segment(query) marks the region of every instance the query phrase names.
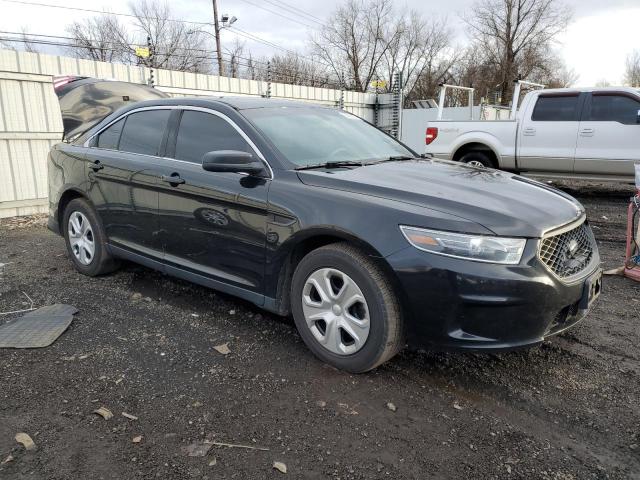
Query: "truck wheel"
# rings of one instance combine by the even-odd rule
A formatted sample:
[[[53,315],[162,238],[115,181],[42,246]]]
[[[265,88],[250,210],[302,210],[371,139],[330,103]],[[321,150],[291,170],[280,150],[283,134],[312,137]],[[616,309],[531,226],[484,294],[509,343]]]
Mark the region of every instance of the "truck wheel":
[[[313,353],[323,361],[347,372],[358,373],[369,371],[394,356],[405,344],[402,314],[398,298],[387,276],[376,262],[362,251],[346,243],[335,243],[317,249],[306,255],[297,266],[293,276],[291,290],[291,306],[296,326],[304,342]]]
[[[468,153],[467,153],[460,158],[460,162],[465,163],[472,166],[490,168],[496,168],[492,161],[487,154],[479,151],[473,151]]]
[[[88,276],[95,276],[111,272],[118,267],[118,263],[107,251],[105,243],[106,238],[101,224],[94,210],[86,200],[77,197],[69,203],[64,211],[63,232],[69,256],[77,270],[81,273]]]

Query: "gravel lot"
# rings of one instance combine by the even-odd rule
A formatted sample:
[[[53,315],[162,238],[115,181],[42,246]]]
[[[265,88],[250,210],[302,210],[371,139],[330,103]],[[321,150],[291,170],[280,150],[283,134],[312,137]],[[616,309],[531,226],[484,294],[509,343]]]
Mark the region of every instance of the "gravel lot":
[[[601,299],[589,317],[575,329],[534,349],[496,355],[405,352],[370,374],[352,376],[322,365],[306,350],[290,319],[278,318],[230,297],[129,264],[113,275],[91,279],[76,273],[66,255],[63,240],[46,230],[41,221],[0,222],[0,312],[24,308],[24,291],[40,306],[58,302],[73,304],[80,310],[70,328],[49,348],[33,350],[0,350],[0,464],[0,478],[84,479],[111,478],[257,478],[447,478],[640,479],[640,285],[620,277],[607,277]],[[631,188],[567,183],[563,187],[584,201],[594,227],[606,269],[622,264],[627,201]],[[38,447],[28,452],[13,439],[17,432],[28,432]],[[115,415],[108,421],[92,412],[106,406]],[[267,450],[219,446],[211,442],[238,444]],[[273,468],[274,461],[286,463],[286,476]],[[227,343],[231,353],[222,355],[213,347]],[[138,418],[125,418],[123,411]]]

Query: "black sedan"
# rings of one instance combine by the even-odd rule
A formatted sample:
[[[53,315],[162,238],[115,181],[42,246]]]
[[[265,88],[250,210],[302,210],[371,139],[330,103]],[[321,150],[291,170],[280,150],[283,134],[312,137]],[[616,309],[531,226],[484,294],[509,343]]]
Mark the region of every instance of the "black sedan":
[[[299,333],[310,349],[325,362],[352,372],[366,372],[390,358],[405,346],[486,350],[532,346],[574,324],[586,314],[600,291],[600,262],[597,248],[582,205],[566,194],[517,175],[419,156],[396,140],[357,117],[339,110],[297,102],[249,98],[161,99],[131,104],[113,113],[69,143],[54,145],[49,158],[50,228],[64,235],[70,256],[79,272],[92,276],[111,272],[122,258],[246,299],[278,315],[293,315]]]

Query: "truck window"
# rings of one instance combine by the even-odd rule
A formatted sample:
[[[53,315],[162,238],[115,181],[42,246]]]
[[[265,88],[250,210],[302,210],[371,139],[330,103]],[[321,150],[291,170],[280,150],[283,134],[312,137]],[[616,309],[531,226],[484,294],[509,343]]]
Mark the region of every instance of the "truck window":
[[[587,117],[589,121],[604,121],[617,122],[629,125],[638,123],[638,116],[640,112],[640,101],[624,95],[606,94],[608,95],[597,95],[593,94],[591,102],[591,109]]]
[[[531,117],[532,121],[577,121],[577,114],[579,95],[567,95],[565,96],[555,95],[553,96],[539,96],[538,98]]]

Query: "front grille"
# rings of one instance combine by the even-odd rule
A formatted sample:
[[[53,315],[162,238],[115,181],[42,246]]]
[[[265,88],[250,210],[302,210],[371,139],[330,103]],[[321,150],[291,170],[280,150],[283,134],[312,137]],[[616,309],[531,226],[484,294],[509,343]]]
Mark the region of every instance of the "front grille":
[[[543,238],[540,245],[539,256],[542,262],[558,277],[563,280],[569,279],[578,275],[586,269],[591,263],[594,258],[594,239],[590,228],[585,221],[582,224],[570,230]]]

